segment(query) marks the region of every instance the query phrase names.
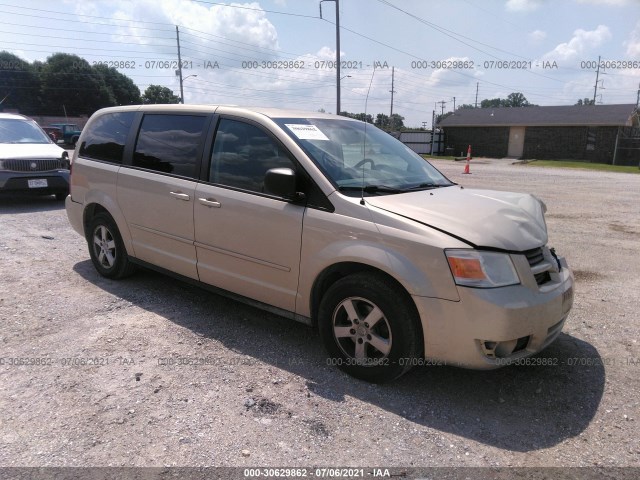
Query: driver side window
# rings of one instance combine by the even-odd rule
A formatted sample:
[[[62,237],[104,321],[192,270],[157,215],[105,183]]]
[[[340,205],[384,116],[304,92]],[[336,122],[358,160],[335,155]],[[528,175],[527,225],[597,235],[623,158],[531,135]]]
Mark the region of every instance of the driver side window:
[[[219,124],[214,142],[208,180],[212,183],[257,192],[263,192],[263,183],[266,172],[273,168],[290,168],[295,170],[295,165],[286,151],[281,148],[272,138],[259,128],[251,124],[229,119],[222,119]]]

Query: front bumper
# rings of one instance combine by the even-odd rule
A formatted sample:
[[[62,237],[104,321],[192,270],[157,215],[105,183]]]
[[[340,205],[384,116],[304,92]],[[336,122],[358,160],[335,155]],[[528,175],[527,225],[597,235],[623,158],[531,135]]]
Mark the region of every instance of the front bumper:
[[[21,193],[40,194],[69,193],[69,170],[63,169],[59,170],[36,172],[26,172],[0,171],[0,192]],[[29,180],[46,180],[46,187],[40,187],[34,188],[29,186]]]
[[[451,301],[434,298],[413,297],[422,320],[425,343],[425,358],[433,361],[429,363],[445,364],[475,369],[491,369],[501,367],[524,357],[530,356],[545,348],[556,339],[563,327],[573,302],[573,276],[564,259],[560,259],[563,269],[554,275],[553,283],[542,287],[526,284],[490,289],[458,287],[460,301]]]

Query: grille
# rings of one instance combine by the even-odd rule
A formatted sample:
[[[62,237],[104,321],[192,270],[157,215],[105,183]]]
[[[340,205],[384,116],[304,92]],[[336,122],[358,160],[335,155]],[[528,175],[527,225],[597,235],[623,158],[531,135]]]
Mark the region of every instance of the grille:
[[[541,247],[530,250],[524,252],[524,253],[529,263],[532,267],[544,261],[544,253],[542,247]]]
[[[55,170],[64,168],[63,163],[61,159],[10,159],[2,161],[5,170],[21,172],[39,172]]]
[[[552,280],[549,271],[552,266],[546,261],[544,253],[543,247],[540,247],[523,252],[526,257],[534,275],[537,284],[542,285]]]

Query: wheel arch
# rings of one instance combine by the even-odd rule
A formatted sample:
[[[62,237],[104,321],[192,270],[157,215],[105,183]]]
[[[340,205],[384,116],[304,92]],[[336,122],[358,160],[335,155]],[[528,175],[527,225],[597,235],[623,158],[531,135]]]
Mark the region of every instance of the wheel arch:
[[[418,309],[411,295],[402,283],[388,273],[376,267],[367,264],[349,261],[337,263],[326,267],[316,278],[313,284],[310,297],[310,304],[312,322],[314,326],[317,326],[318,318],[318,312],[321,300],[329,288],[337,281],[347,276],[357,273],[369,273],[386,279],[398,287],[399,291],[403,292],[404,298],[414,311],[421,337],[420,342],[424,346],[424,331]]]
[[[88,239],[89,231],[89,227],[93,218],[100,213],[105,213],[111,217],[115,223],[118,229],[124,245],[127,255],[134,256],[134,251],[129,230],[124,219],[102,204],[98,202],[91,202],[86,205],[83,214],[83,230],[85,239]]]

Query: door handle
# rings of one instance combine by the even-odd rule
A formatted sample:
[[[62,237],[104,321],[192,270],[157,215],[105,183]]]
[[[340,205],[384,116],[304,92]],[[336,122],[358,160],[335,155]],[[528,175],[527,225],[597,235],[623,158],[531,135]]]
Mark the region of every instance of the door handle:
[[[198,198],[199,202],[203,205],[209,207],[217,208],[221,208],[221,203],[217,201],[214,199]]]
[[[170,195],[176,198],[177,199],[185,201],[189,201],[190,200],[190,196],[187,194],[180,192],[172,192],[174,191],[170,192]]]

